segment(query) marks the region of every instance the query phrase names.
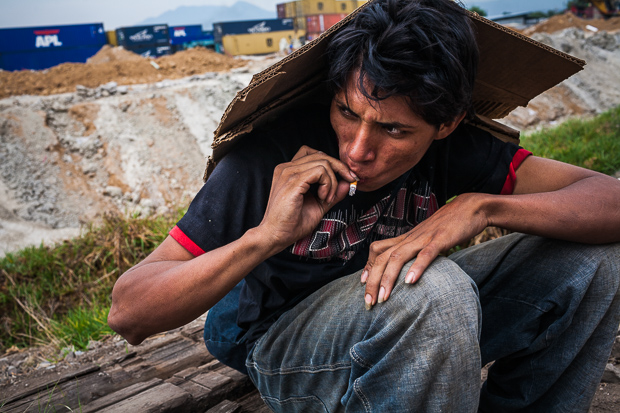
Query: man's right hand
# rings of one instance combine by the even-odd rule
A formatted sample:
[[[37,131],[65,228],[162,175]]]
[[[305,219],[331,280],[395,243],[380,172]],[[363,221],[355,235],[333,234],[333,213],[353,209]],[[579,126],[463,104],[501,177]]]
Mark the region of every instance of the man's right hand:
[[[291,161],[277,166],[274,171],[269,200],[264,217],[259,227],[271,241],[275,251],[279,252],[296,241],[310,234],[330,208],[335,204],[345,198],[348,192],[350,183],[358,179],[343,162],[324,153],[303,145]]]

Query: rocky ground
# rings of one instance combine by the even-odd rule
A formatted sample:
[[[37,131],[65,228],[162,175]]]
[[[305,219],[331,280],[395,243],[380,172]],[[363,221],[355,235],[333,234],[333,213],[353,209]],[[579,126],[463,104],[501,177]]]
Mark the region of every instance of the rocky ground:
[[[88,63],[64,65],[41,72],[0,72],[0,255],[24,246],[64,239],[78,234],[83,224],[94,221],[106,211],[115,210],[144,215],[155,214],[185,203],[199,188],[214,129],[234,94],[250,81],[252,74],[274,62],[279,56],[232,60],[200,48],[156,60],[144,59],[118,48],[105,48]],[[587,61],[586,69],[533,100],[526,108],[519,108],[501,121],[523,131],[555,124],[571,117],[591,116],[620,104],[620,19],[586,22],[573,16],[565,15],[555,17],[525,32],[533,38]],[[48,361],[50,354],[43,349],[30,349],[0,356],[0,382],[4,385],[27,384],[30,374],[82,362],[89,355],[67,350],[58,363]],[[620,357],[620,348],[616,347],[606,377],[597,393],[591,412],[620,412],[620,375],[615,367]]]
[[[20,95],[0,100],[0,254],[27,245],[53,241],[77,235],[82,224],[95,220],[106,211],[117,210],[128,213],[153,214],[185,203],[199,188],[214,131],[225,109],[237,91],[249,83],[252,74],[267,66],[277,58],[273,56],[256,61],[233,59],[217,55],[217,59],[229,59],[224,63],[202,66],[212,70],[179,79],[166,79],[153,83],[128,86],[119,84],[116,78],[107,76],[108,69],[97,75],[104,83],[92,88],[78,84],[73,86],[73,92],[46,96],[36,95]],[[175,67],[185,67],[200,55],[210,58],[214,52],[203,50],[183,52],[177,57]],[[124,64],[133,62],[136,56],[121,49],[106,49],[93,58],[99,60],[111,57],[125,56]],[[81,65],[92,72],[100,63]],[[40,72],[27,72],[35,77]]]

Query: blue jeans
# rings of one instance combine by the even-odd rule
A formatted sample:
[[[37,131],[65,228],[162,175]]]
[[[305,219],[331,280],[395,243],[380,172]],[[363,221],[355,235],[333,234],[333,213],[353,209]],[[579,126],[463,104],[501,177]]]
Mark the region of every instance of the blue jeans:
[[[364,307],[364,289],[358,272],[330,283],[284,314],[256,343],[246,362],[249,374],[265,401],[276,412],[477,412],[586,412],[602,375],[620,320],[620,245],[591,246],[515,234],[461,251],[447,258],[438,258],[415,285],[404,284],[405,267],[389,299],[368,312]],[[480,391],[480,367],[490,361],[494,361],[487,380]]]

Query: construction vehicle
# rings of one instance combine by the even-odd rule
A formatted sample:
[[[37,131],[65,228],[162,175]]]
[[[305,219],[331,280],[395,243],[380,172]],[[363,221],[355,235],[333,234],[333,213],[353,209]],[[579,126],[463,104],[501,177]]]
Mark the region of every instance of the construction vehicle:
[[[616,16],[620,16],[620,2],[615,0],[592,0],[591,2],[593,6],[597,8],[601,12],[605,18],[615,17]]]

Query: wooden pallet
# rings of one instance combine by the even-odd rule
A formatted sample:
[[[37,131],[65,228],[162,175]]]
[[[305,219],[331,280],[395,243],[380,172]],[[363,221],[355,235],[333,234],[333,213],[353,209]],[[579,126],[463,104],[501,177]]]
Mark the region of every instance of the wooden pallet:
[[[270,412],[247,376],[222,364],[211,356],[206,349],[201,336],[202,326],[171,333],[149,340],[143,345],[110,352],[109,357],[60,375],[54,371],[22,384],[9,395],[4,395],[0,411],[5,413],[53,411],[74,411],[86,413],[103,412],[201,412],[217,413]]]

